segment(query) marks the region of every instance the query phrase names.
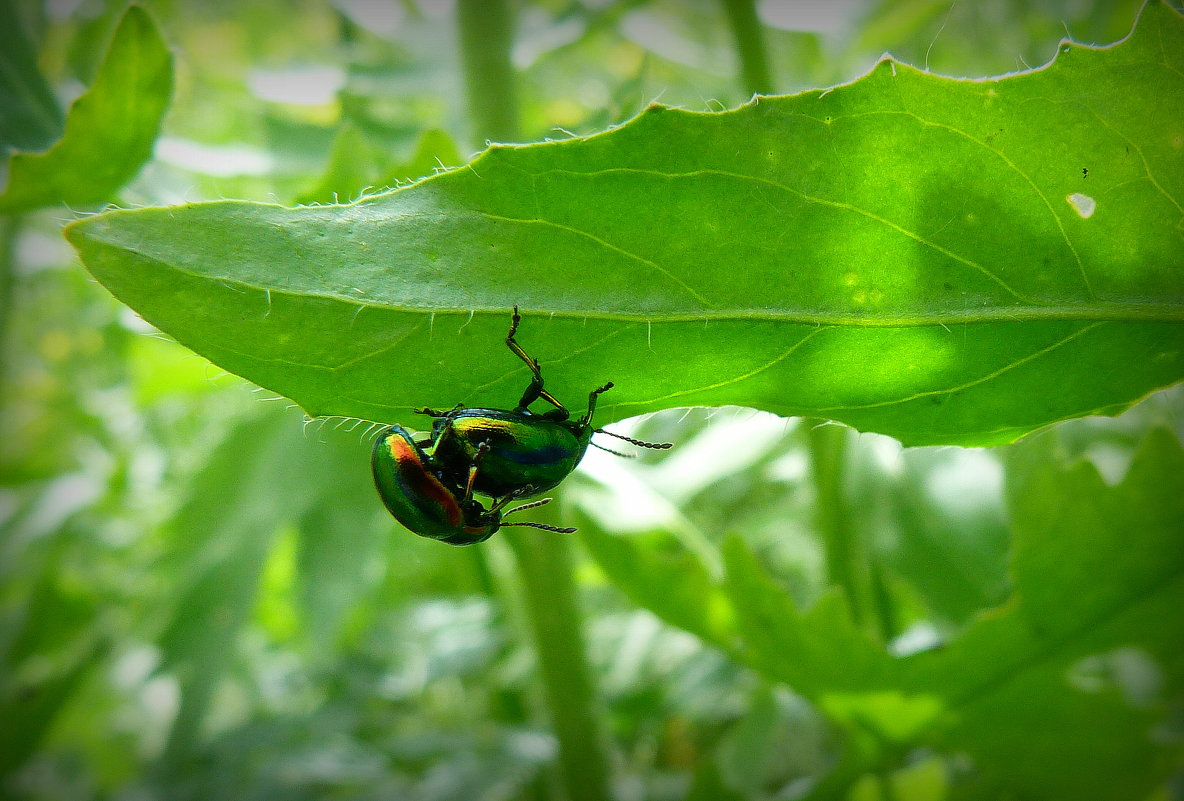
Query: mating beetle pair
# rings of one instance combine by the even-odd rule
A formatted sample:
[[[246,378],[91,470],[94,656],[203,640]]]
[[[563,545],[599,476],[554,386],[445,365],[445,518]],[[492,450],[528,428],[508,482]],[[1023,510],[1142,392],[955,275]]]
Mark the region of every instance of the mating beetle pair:
[[[384,431],[373,446],[372,467],[377,490],[390,514],[415,534],[456,545],[472,544],[486,540],[501,526],[530,526],[567,534],[576,530],[528,522],[502,523],[504,515],[548,503],[549,498],[502,511],[511,501],[536,495],[557,486],[580,462],[595,433],[606,433],[645,448],[667,449],[672,445],[648,443],[593,428],[591,422],[598,396],[613,386],[610,382],[590,392],[587,411],[581,418],[571,421],[569,411],[545,389],[538,361],[528,356],[514,338],[521,318],[515,306],[505,345],[531,369],[531,381],[514,410],[504,410],[458,406],[446,412],[423,408],[416,412],[434,417],[431,438],[417,442],[407,430],[397,424]],[[556,407],[544,413],[533,413],[528,407],[541,398]],[[495,499],[488,510],[473,496],[477,492]]]
[[[501,525],[530,525],[563,533],[574,531],[535,523],[502,523],[504,514],[501,510],[515,495],[506,496],[487,509],[469,493],[444,482],[432,456],[428,455],[403,427],[396,425],[386,430],[375,443],[372,459],[372,467],[377,489],[387,509],[398,521],[415,534],[455,545],[469,545],[487,540]],[[510,512],[541,505],[550,499],[517,507]]]

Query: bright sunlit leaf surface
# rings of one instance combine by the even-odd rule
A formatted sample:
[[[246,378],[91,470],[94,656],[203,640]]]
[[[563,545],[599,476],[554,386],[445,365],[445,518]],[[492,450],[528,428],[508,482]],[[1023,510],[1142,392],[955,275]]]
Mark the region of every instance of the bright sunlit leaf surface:
[[[153,19],[139,6],[130,6],[122,18],[91,87],[74,102],[66,118],[63,136],[45,152],[19,152],[10,156],[8,182],[0,196],[0,212],[18,212],[63,203],[73,206],[92,206],[110,201],[117,190],[134,177],[150,156],[173,90],[173,58]]]
[[[543,363],[550,389],[574,407],[606,379],[618,385],[601,400],[599,423],[674,406],[739,404],[783,414],[827,417],[917,443],[996,444],[1063,418],[1114,413],[1184,374],[1184,19],[1167,5],[1149,5],[1128,40],[1100,49],[1065,43],[1052,64],[1031,72],[978,82],[939,77],[887,59],[851,85],[758,101],[726,113],[695,113],[655,106],[616,130],[566,142],[491,147],[466,167],[350,205],[290,208],[237,201],[115,211],[72,224],[67,234],[91,272],[113,293],[165,332],[232,372],[294,399],[310,413],[409,423],[415,406],[510,405],[518,398],[527,372],[501,345],[514,303],[526,312],[519,341]]]

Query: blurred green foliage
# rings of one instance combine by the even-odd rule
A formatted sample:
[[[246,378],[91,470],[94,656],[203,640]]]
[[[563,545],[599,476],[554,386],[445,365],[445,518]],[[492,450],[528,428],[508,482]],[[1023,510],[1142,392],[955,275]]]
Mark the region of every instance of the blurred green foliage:
[[[1072,420],[1002,449],[913,448],[834,426],[734,409],[665,412],[618,429],[679,447],[630,462],[595,451],[563,488],[558,516],[581,525],[569,562],[587,655],[583,666],[595,693],[596,739],[615,799],[1179,799],[1184,719],[1184,473],[1182,397],[1178,388],[1154,395],[1120,417]],[[537,610],[515,567],[522,559],[500,534],[481,548],[455,549],[411,536],[387,518],[368,481],[366,427],[338,419],[302,424],[301,414],[163,338],[87,278],[58,233],[70,211],[60,206],[0,219],[0,791],[2,799],[394,799],[475,801],[564,799],[553,721],[565,719],[540,689]],[[198,2],[144,1],[176,58],[176,91],[152,156],[134,181],[102,198],[128,206],[230,197],[283,202],[342,199],[464,160],[483,140],[467,115],[453,13],[436,2]],[[696,109],[733,106],[748,98],[722,2],[553,2],[518,6],[513,53],[525,139],[592,132],[631,117],[652,99]],[[827,85],[860,75],[883,50],[942,74],[989,75],[1047,62],[1067,29],[1078,41],[1107,43],[1125,36],[1138,10],[1133,2],[959,3],[840,3],[785,19],[786,3],[758,4],[772,80],[780,92]],[[65,101],[95,83],[124,4],[85,0],[79,4],[5,3],[0,58],[15,83],[2,83],[4,146],[36,152],[61,137]]]
[[[131,6],[118,23],[100,66],[87,90],[72,103],[61,138],[43,153],[13,153],[9,159],[7,185],[0,197],[0,211],[14,213],[57,204],[87,206],[106,202],[137,173],[152,151],[173,87],[173,60],[151,17],[139,6]]]

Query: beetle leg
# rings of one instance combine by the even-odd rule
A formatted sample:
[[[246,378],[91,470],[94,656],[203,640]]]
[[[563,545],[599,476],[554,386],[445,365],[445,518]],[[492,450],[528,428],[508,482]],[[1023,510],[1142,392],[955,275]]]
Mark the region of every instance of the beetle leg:
[[[469,469],[469,473],[465,488],[465,492],[463,502],[466,503],[472,499],[473,488],[481,462],[490,448],[488,442],[481,442],[478,447],[475,455]]]
[[[530,368],[532,375],[531,382],[518,403],[518,411],[523,411],[536,400],[541,398],[555,406],[557,410],[563,412],[563,419],[567,419],[567,408],[545,389],[540,367],[538,360],[529,356],[515,340],[515,336],[521,317],[515,304],[511,325],[505,340],[507,347]]]
[[[451,409],[447,411],[434,410],[427,407],[412,408],[413,413],[429,416],[434,418],[447,417],[454,414],[465,407],[462,403],[458,403]]]
[[[452,420],[462,412],[466,407],[459,403],[446,413],[437,414],[433,426],[433,433],[431,442],[437,449],[441,443],[450,437],[455,437],[455,433],[451,425]]]
[[[527,407],[537,399],[542,398],[557,408],[546,414],[554,419],[566,420],[570,415],[565,406],[552,395],[544,389],[543,381],[538,371],[537,362],[533,362],[533,368],[535,373],[530,384],[519,401],[516,411],[520,412],[527,412]]]
[[[613,387],[611,380],[604,385],[593,390],[589,395],[588,405],[586,413],[578,423],[582,426],[589,425],[595,410],[597,399],[599,395]]]
[[[521,320],[521,315],[520,315],[518,306],[516,303],[513,308],[512,317],[512,322],[506,338],[512,340],[516,332],[518,326]]]
[[[533,491],[533,486],[529,486],[522,487],[499,499],[490,507],[490,514],[499,511],[511,502],[525,495],[530,495]],[[547,498],[518,508],[532,508],[551,501]],[[511,511],[518,511],[516,509]]]

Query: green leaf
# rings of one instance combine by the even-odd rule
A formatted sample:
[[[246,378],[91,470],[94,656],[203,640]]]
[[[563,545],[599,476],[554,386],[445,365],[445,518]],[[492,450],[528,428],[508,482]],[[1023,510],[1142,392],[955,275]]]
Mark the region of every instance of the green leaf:
[[[733,613],[730,602],[702,562],[691,552],[680,547],[671,539],[668,548],[643,547],[632,537],[615,536],[605,532],[592,520],[583,515],[580,525],[582,541],[611,582],[634,602],[652,612],[664,621],[694,634],[714,645],[729,650],[733,647],[734,633]]]
[[[877,464],[865,467],[875,472],[869,488],[852,504],[852,514],[865,515],[878,504],[886,508],[876,511],[891,519],[896,534],[881,556],[885,565],[919,592],[936,621],[965,625],[978,612],[1004,603],[1009,593],[1007,570],[1009,536],[1001,495],[995,484],[987,479],[996,463],[983,450],[919,448],[904,451],[899,475],[886,477]],[[938,494],[934,490],[958,475],[974,477],[964,485],[949,486]],[[866,519],[861,530],[872,531],[878,520]]]
[[[45,77],[38,68],[36,51],[15,2],[0,3],[0,153],[10,148],[35,149],[47,147],[60,135],[63,123],[61,110]]]
[[[143,8],[133,5],[125,12],[93,84],[70,108],[62,138],[45,153],[14,153],[9,160],[8,184],[0,198],[0,212],[18,212],[62,203],[74,206],[93,206],[112,200],[116,191],[133,178],[150,155],[173,90],[173,59],[155,23]]]
[[[517,397],[526,370],[501,348],[509,309],[516,302],[531,316],[522,326],[522,344],[546,364],[549,389],[573,404],[599,381],[618,383],[602,401],[600,423],[672,406],[732,404],[835,419],[915,443],[998,444],[1060,419],[1116,412],[1184,376],[1184,281],[1180,281],[1184,200],[1184,19],[1165,4],[1148,5],[1133,35],[1113,48],[1063,45],[1055,62],[1040,70],[984,81],[945,79],[887,59],[854,83],[790,97],[764,98],[728,113],[694,113],[656,106],[611,132],[559,143],[492,147],[465,168],[347,206],[291,209],[236,201],[117,211],[72,223],[66,234],[99,282],[153,323],[228,370],[292,398],[313,415],[333,414],[410,423],[413,406],[505,405]]]
[[[983,779],[1012,789],[1017,796],[1047,799],[1128,799],[1144,797],[1180,763],[1180,735],[1171,735],[1171,717],[1184,697],[1184,616],[1184,453],[1174,436],[1160,429],[1148,437],[1122,484],[1108,488],[1089,462],[1061,466],[1048,456],[1047,436],[1033,441],[1015,458],[1027,468],[1009,490],[1016,543],[1013,568],[1016,596],[946,649],[912,657],[903,664],[903,687],[941,699],[946,711],[942,726],[931,733],[937,746],[970,755]]]
[[[99,642],[90,646],[84,655],[57,675],[45,678],[34,686],[5,687],[4,707],[5,711],[4,719],[0,724],[0,777],[6,779],[37,751],[63,709],[82,685],[102,663],[110,648],[107,642]]]
[[[339,128],[334,138],[325,171],[315,186],[299,196],[296,201],[301,204],[324,203],[335,203],[357,197],[365,187],[375,185],[375,180],[386,171],[387,155],[367,138],[365,132],[354,124],[347,122]]]
[[[843,596],[833,589],[825,594],[807,611],[799,611],[788,593],[767,574],[741,540],[734,537],[725,542],[724,552],[727,568],[726,588],[736,614],[736,624],[744,641],[746,661],[767,677],[784,682],[798,693],[815,700],[829,694],[869,692],[887,687],[893,665],[889,655],[855,626]]]
[[[949,646],[895,661],[856,630],[837,595],[829,595],[802,613],[736,540],[727,546],[728,584],[748,663],[814,700],[834,718],[847,724],[848,750],[841,764],[820,787],[844,788],[865,772],[892,768],[906,749],[921,743],[972,758],[975,783],[1008,789],[1021,798],[1113,800],[1144,797],[1177,766],[1183,749],[1171,723],[1184,695],[1184,664],[1179,647],[1184,638],[1184,538],[1184,452],[1175,436],[1160,429],[1147,438],[1122,484],[1108,488],[1090,462],[1059,463],[1047,436],[1037,438],[1013,455],[1010,501],[1016,547],[1012,568],[1016,593],[1009,603],[984,616]],[[811,797],[830,797],[835,788]]]
[[[729,732],[719,747],[718,758],[721,776],[726,786],[742,791],[744,799],[756,797],[764,783],[770,766],[776,762],[778,745],[775,735],[780,721],[775,696],[768,686],[758,686],[752,694],[750,707],[745,715]]]
[[[366,135],[365,131],[354,123],[345,122],[335,137],[326,169],[316,186],[297,198],[300,204],[321,203],[335,203],[360,196],[374,187],[396,186],[400,183],[430,175],[437,169],[459,164],[461,159],[454,143],[447,133],[438,129],[428,129],[417,140],[414,151],[405,162],[395,161],[387,149]]]
[[[720,769],[713,760],[705,759],[698,763],[691,787],[686,797],[686,801],[744,801],[748,797],[741,793],[728,787],[724,782],[720,774]]]
[[[175,604],[157,643],[162,653],[161,669],[176,671],[182,691],[181,706],[171,732],[165,759],[170,762],[184,756],[194,745],[217,684],[236,652],[231,643],[254,609],[260,578],[278,527],[301,516],[317,498],[325,476],[320,474],[317,458],[326,449],[303,432],[296,416],[266,411],[238,422],[190,482],[188,494],[168,525],[175,536],[158,572],[183,576],[174,592]]]
[[[370,443],[361,440],[351,432],[322,430],[312,437],[316,464],[311,480],[320,485],[316,490],[316,502],[299,518],[297,561],[298,596],[306,639],[315,652],[323,652],[327,644],[339,642],[344,621],[360,599],[373,590],[381,574],[383,548],[391,528],[374,490],[369,464]],[[410,537],[405,531],[398,530],[395,536]]]

